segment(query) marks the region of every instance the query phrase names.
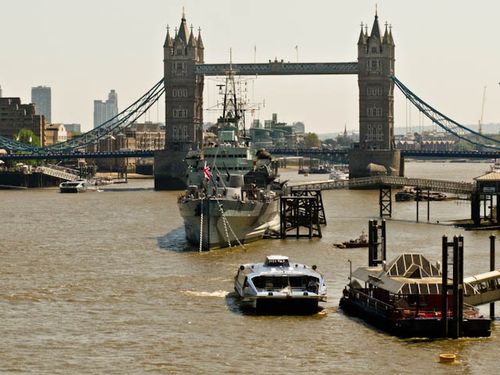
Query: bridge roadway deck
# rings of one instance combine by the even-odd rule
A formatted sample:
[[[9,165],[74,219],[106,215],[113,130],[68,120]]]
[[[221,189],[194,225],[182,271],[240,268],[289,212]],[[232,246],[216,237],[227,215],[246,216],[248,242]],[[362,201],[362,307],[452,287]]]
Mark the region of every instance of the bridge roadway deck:
[[[226,75],[228,71],[232,70],[237,75],[312,75],[351,74],[358,74],[358,62],[303,63],[293,63],[274,60],[267,63],[220,64],[199,64],[194,67],[197,74],[202,74],[208,76],[222,76]]]
[[[409,186],[426,190],[436,191],[457,194],[472,194],[475,190],[475,184],[473,183],[439,180],[390,176],[373,176],[375,177],[358,178],[342,181],[331,180],[291,183],[287,185],[293,189],[319,189],[323,190],[342,189],[356,188],[379,187],[394,187]]]

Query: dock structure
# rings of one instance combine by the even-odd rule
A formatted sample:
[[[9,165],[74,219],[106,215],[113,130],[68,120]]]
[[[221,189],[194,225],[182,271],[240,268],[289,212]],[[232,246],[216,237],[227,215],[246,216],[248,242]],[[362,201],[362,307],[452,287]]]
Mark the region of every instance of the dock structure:
[[[321,225],[326,225],[326,220],[321,193],[320,189],[291,189],[289,195],[280,197],[280,238],[294,237],[298,238],[303,237],[311,238],[316,237],[322,238]]]
[[[316,189],[323,190],[346,189],[379,189],[379,206],[380,210],[379,214],[380,218],[392,217],[392,188],[413,187],[417,194],[416,200],[416,222],[420,221],[419,212],[419,200],[427,200],[427,221],[430,222],[430,192],[435,191],[469,196],[471,200],[471,216],[475,224],[479,219],[479,212],[480,202],[485,199],[483,194],[477,194],[477,183],[459,182],[455,181],[418,178],[413,178],[393,176],[385,176],[384,175],[361,178],[355,178],[343,181],[332,180],[318,181],[312,181],[304,183],[292,183],[288,185],[293,189]]]

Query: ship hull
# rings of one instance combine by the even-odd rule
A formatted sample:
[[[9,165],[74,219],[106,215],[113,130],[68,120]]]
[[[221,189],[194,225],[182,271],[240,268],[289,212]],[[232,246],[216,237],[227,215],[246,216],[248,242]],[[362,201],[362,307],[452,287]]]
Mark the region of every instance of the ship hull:
[[[204,250],[227,247],[250,242],[260,239],[269,231],[279,231],[279,199],[275,198],[265,202],[248,200],[244,202],[239,200],[227,199],[194,199],[179,202],[179,209],[184,222],[186,237],[189,243],[200,247]]]
[[[347,314],[361,318],[369,323],[394,335],[405,338],[416,337],[436,338],[443,337],[443,327],[441,318],[421,317],[401,319],[394,318],[390,309],[384,309],[384,304],[377,305],[374,299],[369,300],[365,299],[357,298],[355,290],[351,292],[345,292],[344,296],[341,298],[339,306]],[[463,319],[463,332],[461,336],[468,337],[489,337],[491,334],[491,321],[486,318],[479,318],[475,319]]]

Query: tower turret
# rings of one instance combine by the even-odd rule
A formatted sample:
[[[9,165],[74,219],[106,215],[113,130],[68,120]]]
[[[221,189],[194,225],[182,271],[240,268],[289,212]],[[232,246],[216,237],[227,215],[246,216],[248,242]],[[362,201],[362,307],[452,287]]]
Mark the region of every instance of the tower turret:
[[[200,63],[203,63],[204,61],[204,46],[201,35],[201,28],[198,28],[197,46],[198,48],[198,57],[200,61]]]
[[[169,27],[167,24],[167,32],[165,40],[163,47],[164,47],[164,59],[170,58],[173,52],[173,42],[169,31]]]

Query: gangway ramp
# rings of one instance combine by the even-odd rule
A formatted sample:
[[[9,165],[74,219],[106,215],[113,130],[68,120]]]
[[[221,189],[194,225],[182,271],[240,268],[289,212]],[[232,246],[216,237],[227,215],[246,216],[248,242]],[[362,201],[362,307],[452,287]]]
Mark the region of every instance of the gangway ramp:
[[[331,180],[303,182],[289,183],[288,186],[292,188],[329,190],[336,189],[365,188],[372,187],[376,188],[385,187],[396,187],[409,186],[425,190],[436,191],[457,194],[472,194],[476,188],[474,183],[461,182],[444,180],[438,180],[418,178],[414,178],[391,176],[371,176],[373,177],[356,178],[343,181]]]
[[[79,177],[78,171],[53,165],[49,165],[47,166],[40,166],[36,168],[36,172],[42,173],[49,176],[58,178],[62,180],[71,181],[78,179]]]
[[[500,300],[500,270],[496,270],[465,278],[463,283],[469,284],[473,290],[473,294],[464,294],[464,302],[474,306],[495,302]]]

